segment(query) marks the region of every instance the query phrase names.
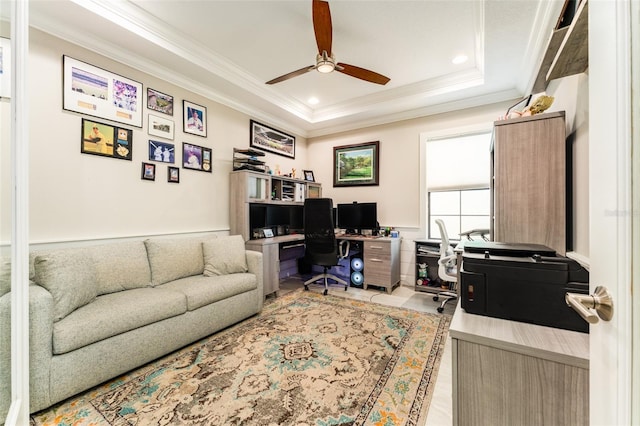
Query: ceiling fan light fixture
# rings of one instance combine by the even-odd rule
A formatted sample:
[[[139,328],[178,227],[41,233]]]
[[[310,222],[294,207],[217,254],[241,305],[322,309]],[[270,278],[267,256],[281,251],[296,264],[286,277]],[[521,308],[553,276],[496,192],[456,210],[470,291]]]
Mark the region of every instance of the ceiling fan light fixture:
[[[316,70],[321,73],[328,73],[333,72],[336,66],[333,56],[328,56],[326,52],[321,55],[317,55]]]

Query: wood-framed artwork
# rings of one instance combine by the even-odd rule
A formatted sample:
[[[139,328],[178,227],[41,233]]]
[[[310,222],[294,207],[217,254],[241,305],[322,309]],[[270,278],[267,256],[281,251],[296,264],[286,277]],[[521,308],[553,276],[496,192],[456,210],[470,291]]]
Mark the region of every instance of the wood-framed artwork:
[[[63,109],[142,128],[142,105],[143,87],[141,83],[72,58],[65,55],[63,59],[64,66],[63,89]]]
[[[183,143],[183,168],[208,172],[212,173],[212,149],[204,147],[187,143]]]
[[[83,118],[81,124],[81,153],[103,156],[126,160],[132,160],[132,130],[111,125]]]
[[[168,182],[171,183],[179,183],[180,179],[179,175],[180,169],[177,167],[168,166]]]
[[[295,137],[278,130],[272,128],[253,120],[250,120],[250,146],[266,151],[287,157],[295,158]]]
[[[175,164],[175,148],[174,144],[169,143],[160,141],[153,140],[149,140],[149,144],[148,148],[149,154],[149,160],[152,161],[162,162],[171,164]]]
[[[207,111],[205,107],[183,99],[183,132],[205,137],[207,136]]]
[[[10,39],[6,38],[0,37],[0,98],[11,98],[11,46]]]
[[[148,114],[148,135],[156,136],[172,140],[174,139],[174,122],[165,118],[151,114]]]
[[[306,181],[315,182],[314,174],[313,171],[309,170],[303,170],[304,180]]]
[[[154,181],[155,180],[156,170],[156,165],[152,163],[150,163],[142,162],[141,175],[141,179]]]
[[[173,96],[166,94],[151,88],[147,88],[147,108],[161,113],[173,116],[174,104],[174,100]]]
[[[333,187],[379,185],[379,141],[340,146],[334,147],[333,158],[334,178]]]

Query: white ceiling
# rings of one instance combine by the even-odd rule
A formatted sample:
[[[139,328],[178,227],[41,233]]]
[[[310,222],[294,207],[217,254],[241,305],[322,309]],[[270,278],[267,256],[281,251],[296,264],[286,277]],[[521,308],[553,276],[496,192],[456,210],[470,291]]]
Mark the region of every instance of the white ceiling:
[[[378,72],[392,79],[385,87],[338,73],[322,74],[314,71],[274,85],[263,83],[283,74],[314,64],[317,51],[313,29],[311,0],[272,1],[141,0],[37,0],[30,2],[31,22],[33,26],[203,95],[283,130],[309,137],[521,97],[530,91],[550,35],[562,8],[563,0],[426,0],[404,1],[329,0],[333,29],[333,50],[336,60]],[[470,60],[460,66],[450,62],[457,54],[466,54]],[[320,102],[313,106],[308,100],[313,96]]]

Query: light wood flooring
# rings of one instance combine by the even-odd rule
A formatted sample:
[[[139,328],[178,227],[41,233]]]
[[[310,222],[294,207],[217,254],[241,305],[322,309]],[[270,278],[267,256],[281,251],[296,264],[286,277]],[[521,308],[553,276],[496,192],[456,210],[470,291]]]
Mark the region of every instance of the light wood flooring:
[[[375,288],[363,289],[350,286],[346,292],[342,285],[334,285],[329,287],[329,293],[337,296],[354,298],[360,300],[366,300],[391,306],[402,307],[424,312],[429,312],[437,314],[437,309],[442,301],[433,301],[433,295],[417,292],[406,286],[398,286],[389,294]],[[425,426],[452,426],[452,384],[451,361],[451,340],[447,335],[447,340],[437,376],[436,383]],[[282,295],[303,287],[303,278],[295,275],[280,281],[280,290],[278,294]],[[453,300],[445,304],[444,314],[453,315],[457,301]],[[325,288],[319,284],[313,284],[309,286],[310,291],[322,293]]]

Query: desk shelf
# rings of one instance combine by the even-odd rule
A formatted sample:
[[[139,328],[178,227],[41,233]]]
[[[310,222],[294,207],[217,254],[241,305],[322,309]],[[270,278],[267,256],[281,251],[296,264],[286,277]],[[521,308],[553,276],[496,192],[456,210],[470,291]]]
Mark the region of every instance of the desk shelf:
[[[452,296],[457,296],[455,283],[448,283],[439,278],[438,273],[438,261],[440,257],[439,251],[440,241],[432,240],[416,240],[415,261],[415,273],[416,281],[413,289],[417,292],[432,294],[434,301],[438,301],[442,297],[448,298]],[[443,311],[443,308],[438,308],[439,313]]]

